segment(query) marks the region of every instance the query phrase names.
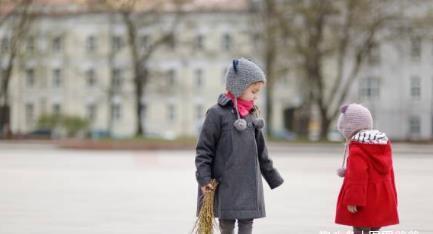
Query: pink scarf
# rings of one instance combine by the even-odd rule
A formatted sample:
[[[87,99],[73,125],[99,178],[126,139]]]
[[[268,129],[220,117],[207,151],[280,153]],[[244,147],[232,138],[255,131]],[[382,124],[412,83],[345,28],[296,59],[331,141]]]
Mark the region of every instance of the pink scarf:
[[[248,115],[253,108],[254,106],[254,101],[247,101],[240,98],[237,98],[237,100],[238,110],[241,117],[244,117]],[[235,96],[232,93],[228,92],[227,91],[226,96],[229,97],[232,101],[234,103]]]

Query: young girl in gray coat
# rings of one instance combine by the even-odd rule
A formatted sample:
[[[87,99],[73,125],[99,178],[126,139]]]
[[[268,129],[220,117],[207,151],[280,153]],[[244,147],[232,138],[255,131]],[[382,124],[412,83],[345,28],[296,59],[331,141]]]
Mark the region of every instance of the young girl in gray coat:
[[[235,223],[238,219],[238,233],[252,233],[252,227],[253,219],[265,217],[265,209],[262,179],[262,174],[272,190],[284,182],[277,170],[273,167],[273,163],[268,154],[262,130],[264,122],[259,116],[258,110],[254,103],[265,83],[265,74],[256,64],[246,59],[234,59],[226,74],[226,85],[227,93],[220,95],[216,104],[208,110],[196,147],[196,178],[199,184],[198,203],[199,209],[203,194],[213,189],[209,182],[214,177],[219,184],[216,189],[214,209],[215,217],[219,217],[219,225],[222,234],[233,233]]]

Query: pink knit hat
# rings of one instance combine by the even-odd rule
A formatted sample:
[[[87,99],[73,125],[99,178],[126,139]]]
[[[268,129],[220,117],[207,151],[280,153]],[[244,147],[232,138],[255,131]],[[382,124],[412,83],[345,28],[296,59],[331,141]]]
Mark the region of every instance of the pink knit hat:
[[[373,121],[372,116],[369,110],[365,107],[359,104],[353,103],[352,104],[340,106],[340,110],[341,114],[340,115],[337,122],[337,128],[343,136],[347,139],[351,137],[360,130],[367,129],[372,129],[373,125]]]

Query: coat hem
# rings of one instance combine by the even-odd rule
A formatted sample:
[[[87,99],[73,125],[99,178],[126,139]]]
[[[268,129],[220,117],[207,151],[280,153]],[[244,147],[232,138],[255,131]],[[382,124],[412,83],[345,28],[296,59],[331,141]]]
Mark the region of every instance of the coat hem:
[[[399,224],[399,221],[395,222],[377,223],[355,223],[340,221],[335,221],[336,224],[351,226],[362,227],[383,227],[388,226],[395,225]]]
[[[236,210],[232,211],[221,211],[220,214],[214,216],[221,219],[251,219],[262,218],[266,217],[266,214],[264,212],[256,211],[245,211]]]

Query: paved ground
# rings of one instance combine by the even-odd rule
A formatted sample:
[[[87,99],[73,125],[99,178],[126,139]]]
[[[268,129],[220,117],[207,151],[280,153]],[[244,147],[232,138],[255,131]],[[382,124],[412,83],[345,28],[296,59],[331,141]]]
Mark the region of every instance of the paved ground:
[[[194,223],[195,201],[197,188],[194,178],[194,152],[187,151],[70,151],[35,145],[16,145],[0,144],[0,233],[41,234],[97,234],[190,233]],[[349,228],[333,224],[335,202],[341,181],[335,174],[335,169],[339,166],[341,158],[341,148],[329,147],[324,150],[306,145],[301,147],[275,147],[271,152],[276,165],[286,180],[284,186],[272,191],[265,186],[268,218],[255,221],[255,233],[319,233],[323,231],[346,233]],[[433,233],[433,151],[425,150],[410,146],[400,146],[395,156],[396,179],[399,193],[401,224],[385,229],[397,231],[418,231],[418,233]]]

